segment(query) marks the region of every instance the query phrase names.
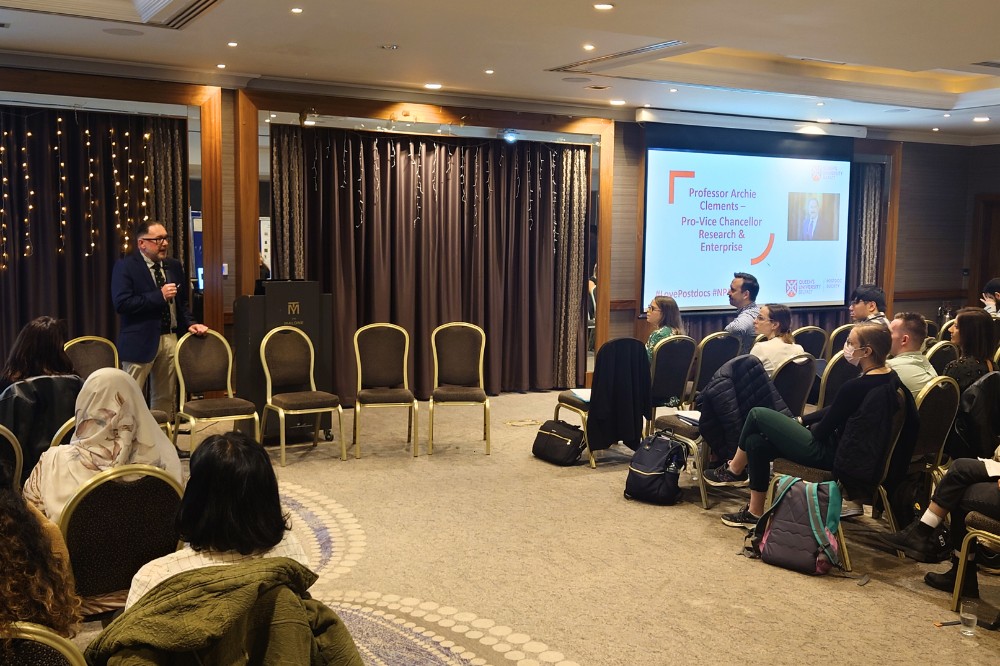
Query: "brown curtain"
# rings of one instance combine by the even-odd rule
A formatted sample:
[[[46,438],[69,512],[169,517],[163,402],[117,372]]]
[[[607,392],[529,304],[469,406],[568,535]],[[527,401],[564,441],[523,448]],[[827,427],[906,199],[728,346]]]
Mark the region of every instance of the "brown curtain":
[[[0,191],[4,195],[0,224],[0,290],[5,316],[0,323],[0,352],[5,358],[20,328],[35,316],[48,315],[66,318],[70,335],[98,335],[114,339],[118,324],[110,299],[111,268],[124,251],[135,246],[129,227],[145,216],[157,216],[174,235],[174,250],[182,253],[187,227],[187,145],[185,120],[26,107],[0,107]]]
[[[276,277],[318,279],[323,290],[334,294],[334,390],[352,402],[357,385],[352,335],[357,328],[371,322],[395,322],[411,334],[411,386],[420,399],[428,398],[434,377],[429,335],[436,326],[451,321],[468,321],[484,327],[487,337],[485,368],[487,391],[547,389],[575,385],[583,378],[576,370],[585,362],[582,335],[585,327],[583,266],[590,148],[525,142],[510,145],[503,142],[370,133],[323,128],[306,130],[290,126],[272,126],[273,227]],[[304,272],[296,272],[297,253],[304,255]]]

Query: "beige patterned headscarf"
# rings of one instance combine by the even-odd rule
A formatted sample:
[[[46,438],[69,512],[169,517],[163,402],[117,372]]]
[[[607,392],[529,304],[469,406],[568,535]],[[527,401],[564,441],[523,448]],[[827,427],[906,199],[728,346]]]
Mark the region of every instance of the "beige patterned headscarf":
[[[102,471],[122,465],[138,463],[153,465],[163,469],[181,483],[181,465],[175,448],[151,415],[137,384],[131,376],[119,369],[105,368],[93,372],[85,382],[76,400],[76,427],[69,444],[52,448],[43,454],[25,484],[24,497],[41,510],[54,522],[58,522],[64,507],[81,485]]]

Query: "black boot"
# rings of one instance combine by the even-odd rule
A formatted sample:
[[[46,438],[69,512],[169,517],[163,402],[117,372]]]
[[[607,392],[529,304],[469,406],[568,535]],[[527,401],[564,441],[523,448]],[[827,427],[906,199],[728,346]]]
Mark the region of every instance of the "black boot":
[[[952,556],[950,569],[943,573],[930,572],[925,575],[924,582],[928,585],[936,589],[953,594],[957,574],[959,561],[957,556]],[[975,561],[968,561],[966,565],[960,598],[979,599],[979,594],[977,572],[977,566]]]
[[[936,562],[941,560],[936,558],[939,549],[932,539],[935,529],[917,519],[908,526],[896,533],[878,535],[879,540],[900,551],[909,557],[920,562]]]

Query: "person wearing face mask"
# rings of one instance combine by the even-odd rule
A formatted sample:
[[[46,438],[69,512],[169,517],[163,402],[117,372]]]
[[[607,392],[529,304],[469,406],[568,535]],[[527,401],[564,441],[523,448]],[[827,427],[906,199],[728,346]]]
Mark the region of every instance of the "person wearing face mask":
[[[793,419],[767,408],[754,408],[748,413],[733,460],[705,473],[705,481],[712,485],[741,485],[749,478],[750,502],[735,513],[723,515],[722,522],[728,526],[749,528],[754,526],[764,510],[764,502],[770,478],[770,463],[777,458],[784,458],[799,464],[833,471],[836,454],[849,419],[859,412],[869,392],[886,386],[894,394],[901,383],[897,375],[885,365],[892,341],[889,330],[878,323],[862,323],[852,328],[844,347],[844,358],[861,370],[861,375],[844,383],[831,405],[808,416],[805,424],[802,418]],[[908,423],[913,420],[908,415],[915,414],[911,393],[907,390]],[[901,457],[909,459],[903,446]],[[890,418],[881,420],[891,422]]]

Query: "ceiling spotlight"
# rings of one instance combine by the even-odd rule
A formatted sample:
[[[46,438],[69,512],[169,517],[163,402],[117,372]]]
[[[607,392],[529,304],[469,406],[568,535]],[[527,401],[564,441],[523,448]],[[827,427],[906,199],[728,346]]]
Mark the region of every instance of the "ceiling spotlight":
[[[822,107],[826,104],[823,102],[819,102],[815,105],[818,107]]]
[[[518,131],[511,129],[502,129],[498,134],[498,138],[499,138],[510,144],[514,143],[518,140],[519,136]]]
[[[238,45],[239,44],[235,41],[231,41],[226,44],[230,47],[237,47]]]
[[[678,92],[678,89],[674,88],[670,88],[669,91],[670,93],[674,93]]]
[[[987,116],[975,116],[973,119],[974,122],[980,123],[989,122],[990,118]]]
[[[623,106],[626,104],[626,100],[614,99],[609,101],[612,106]]]
[[[295,14],[299,14],[303,13],[303,9],[301,8],[296,7],[291,9],[291,13]]]
[[[494,74],[494,70],[492,69],[486,69],[485,72],[485,74],[490,75]]]
[[[939,128],[935,127],[933,128],[932,129],[933,132],[938,132],[939,130]]]
[[[608,3],[595,3],[593,6],[595,10],[602,11],[609,11],[614,8],[614,4]]]
[[[399,49],[399,46],[396,44],[387,43],[380,46],[381,49],[390,51],[394,51]]]
[[[951,115],[950,113],[946,113],[942,115],[944,116],[943,117],[947,118],[951,117]]]
[[[438,83],[426,83],[425,85],[424,83],[424,88],[430,90],[438,90],[442,88],[442,84]]]
[[[591,44],[588,43],[583,45],[583,49],[586,51],[591,51],[595,49],[595,45]]]
[[[225,69],[226,67],[226,65],[221,63],[217,65],[217,68],[221,69]]]
[[[318,115],[314,108],[302,110],[299,115],[300,126],[315,126],[318,118]]]

